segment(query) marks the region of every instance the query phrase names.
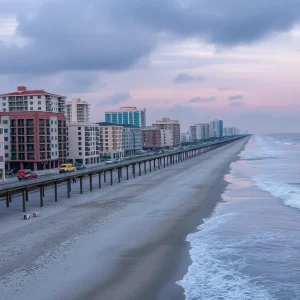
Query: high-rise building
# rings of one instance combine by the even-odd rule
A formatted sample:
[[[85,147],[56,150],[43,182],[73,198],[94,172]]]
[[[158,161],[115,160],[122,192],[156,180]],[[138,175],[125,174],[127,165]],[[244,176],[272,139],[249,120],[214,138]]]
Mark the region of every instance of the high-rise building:
[[[72,161],[73,164],[86,164],[84,165],[98,164],[100,161],[100,129],[98,124],[90,123],[73,122],[67,123],[68,131],[68,140],[69,148],[68,161]]]
[[[144,128],[146,127],[146,109],[138,109],[135,107],[121,107],[120,109],[113,111],[111,111],[105,112],[105,121],[109,123],[120,124],[125,124],[132,125],[137,127]]]
[[[125,125],[125,124],[121,126],[123,126],[124,138],[124,149],[125,155],[134,155],[141,152],[142,148],[142,133],[141,128],[135,126],[129,125]]]
[[[142,145],[143,149],[147,150],[149,149],[155,151],[161,148],[161,130],[153,127],[142,128]]]
[[[90,108],[90,104],[86,101],[82,100],[79,98],[75,98],[71,100],[73,101],[68,101],[66,104],[66,113],[67,121],[68,123],[73,122],[78,122],[87,123],[89,122]]]
[[[54,112],[57,113],[66,113],[66,97],[47,92],[43,90],[29,90],[24,86],[18,86],[16,92],[9,93],[0,95],[1,103],[0,108],[0,112],[9,112],[32,111]]]
[[[197,124],[190,126],[190,131],[191,141],[195,141],[200,140],[207,139],[210,137],[209,130],[209,124],[203,123],[205,124]]]
[[[106,122],[99,122],[98,124],[100,128],[100,156],[103,158],[108,158],[112,159],[121,158],[121,160],[124,156],[124,136],[123,127],[122,125],[114,124]]]
[[[212,121],[211,121],[209,125],[209,131],[210,137],[213,137],[218,138],[223,137],[223,120],[220,120],[216,119]]]
[[[172,146],[174,145],[173,138],[173,131],[170,129],[161,129],[161,147],[166,148],[174,147]]]
[[[173,147],[176,147],[180,145],[180,124],[178,120],[172,120],[169,118],[162,118],[162,120],[157,120],[154,124],[153,122],[153,127],[162,130],[171,130],[173,135]]]
[[[57,168],[59,164],[64,162],[67,155],[67,133],[65,111],[66,107],[66,97],[46,92],[43,90],[28,90],[23,86],[19,86],[15,92],[0,95],[2,105],[0,105],[0,113],[1,123],[4,129],[4,141],[6,164],[7,169],[14,168],[25,168],[37,170]]]
[[[192,141],[191,140],[190,132],[189,131],[185,133],[181,133],[180,139],[181,143],[188,142]]]

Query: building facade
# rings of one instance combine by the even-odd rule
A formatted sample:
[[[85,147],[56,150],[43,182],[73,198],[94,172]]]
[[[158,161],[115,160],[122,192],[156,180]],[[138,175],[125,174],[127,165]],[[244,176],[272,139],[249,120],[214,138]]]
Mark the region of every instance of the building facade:
[[[21,169],[25,168],[29,169],[38,170],[57,168],[60,164],[64,162],[67,155],[67,131],[65,114],[59,113],[22,111],[24,112],[0,112],[0,117],[4,132],[4,143],[6,166],[7,169],[16,168]]]
[[[9,112],[32,111],[54,112],[57,113],[66,113],[66,97],[49,93],[43,90],[29,90],[24,86],[18,86],[16,92],[9,93],[0,95],[1,103],[0,108],[0,112]]]
[[[223,132],[223,120],[219,120],[215,119],[216,120],[211,121],[209,125],[209,131],[210,137],[217,138],[223,137],[224,133]]]
[[[210,129],[209,124],[203,123],[205,124],[197,124],[190,126],[190,129],[191,141],[195,141],[207,139],[210,137]]]
[[[2,127],[0,127],[0,165],[1,177],[4,182],[5,180],[5,158],[4,141],[4,128]]]
[[[66,119],[65,115],[66,111],[66,97],[47,92],[43,90],[28,90],[23,86],[18,86],[16,92],[8,93],[0,95],[0,115],[1,121],[4,131],[4,140],[6,167],[7,169],[14,168],[26,168],[35,170],[39,170],[57,168],[60,163],[64,162],[67,155],[67,136]]]
[[[180,138],[180,142],[182,143],[186,142],[190,142],[191,140],[190,136],[190,132],[189,131],[185,133],[181,133]]]
[[[162,129],[161,132],[161,147],[164,148],[169,148],[173,147],[174,144],[173,139],[173,134],[172,130],[168,129]]]
[[[134,155],[140,153],[142,149],[142,132],[141,128],[130,125],[123,125],[124,137],[124,152],[125,156]]]
[[[90,123],[73,122],[71,123],[67,123],[68,131],[68,141],[69,151],[68,155],[67,160],[75,165],[82,164],[87,165],[96,164],[100,163],[100,129],[98,124]]]
[[[68,123],[72,122],[76,122],[89,123],[90,111],[90,104],[86,101],[82,100],[79,98],[75,98],[71,100],[73,101],[68,101],[66,104],[66,113],[67,121]]]
[[[99,134],[100,132],[100,158],[107,159],[114,159],[118,158],[122,159],[124,156],[124,136],[123,127],[122,125],[114,124],[106,122],[99,122],[98,124],[100,129]]]
[[[146,109],[138,109],[135,107],[121,107],[120,109],[113,111],[105,112],[105,121],[109,123],[120,124],[125,124],[134,126],[142,128],[146,128]]]
[[[161,145],[161,130],[153,127],[148,127],[150,128],[143,128],[142,131],[142,146],[144,150],[151,150],[155,151],[159,150],[162,146]]]
[[[229,128],[224,128],[224,136],[232,136],[240,134],[239,128],[238,130],[236,127],[227,127]]]
[[[171,130],[173,134],[173,147],[176,147],[180,145],[180,124],[178,120],[172,120],[169,118],[164,118],[161,120],[156,121],[153,125],[153,127],[162,130]]]

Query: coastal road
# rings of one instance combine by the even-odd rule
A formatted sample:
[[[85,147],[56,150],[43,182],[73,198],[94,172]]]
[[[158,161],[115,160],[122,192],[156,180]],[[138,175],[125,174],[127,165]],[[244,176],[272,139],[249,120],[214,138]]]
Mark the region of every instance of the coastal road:
[[[124,173],[122,181],[119,185],[115,174],[115,184],[110,187],[109,180],[101,190],[98,189],[98,176],[94,181],[95,188],[90,193],[86,179],[84,195],[79,195],[79,182],[72,184],[72,199],[66,199],[66,186],[60,187],[58,204],[54,202],[53,189],[45,190],[44,208],[40,209],[37,193],[30,194],[28,210],[40,210],[41,218],[33,218],[27,221],[22,220],[21,199],[14,198],[10,208],[5,208],[5,203],[0,203],[0,299],[17,300],[21,299],[42,300],[54,299],[95,300],[109,299],[120,300],[149,300],[184,299],[182,288],[175,284],[187,271],[189,263],[189,244],[185,241],[187,234],[195,230],[204,217],[208,217],[213,211],[216,204],[220,199],[226,185],[222,177],[228,172],[230,163],[237,159],[237,155],[243,148],[248,139],[243,139],[186,161],[135,178],[127,181]]]

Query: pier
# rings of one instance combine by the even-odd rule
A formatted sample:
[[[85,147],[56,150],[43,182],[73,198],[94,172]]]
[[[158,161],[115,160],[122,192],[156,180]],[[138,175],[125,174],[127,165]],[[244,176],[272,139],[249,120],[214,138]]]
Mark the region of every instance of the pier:
[[[96,167],[92,169],[78,171],[75,173],[60,174],[49,177],[19,182],[9,183],[0,186],[0,192],[5,198],[6,207],[9,208],[10,204],[13,200],[14,196],[21,196],[22,206],[20,202],[20,208],[23,212],[27,212],[27,205],[30,193],[39,192],[39,202],[40,207],[44,207],[44,203],[45,191],[51,189],[54,193],[53,201],[57,202],[59,200],[58,187],[65,186],[65,190],[67,198],[71,198],[72,194],[72,183],[74,176],[79,182],[80,195],[88,191],[92,191],[96,188],[101,189],[104,184],[112,185],[116,183],[145,174],[176,164],[200,155],[204,153],[231,143],[246,137],[247,136],[241,136],[228,140],[222,141],[207,145],[197,146],[172,152],[143,158],[128,162],[124,162],[100,167]],[[88,179],[88,186],[84,186],[83,181]]]

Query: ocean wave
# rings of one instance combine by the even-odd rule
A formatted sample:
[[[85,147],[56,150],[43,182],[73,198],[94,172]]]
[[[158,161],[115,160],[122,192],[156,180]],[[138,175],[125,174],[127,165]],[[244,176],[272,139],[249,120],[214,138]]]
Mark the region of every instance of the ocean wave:
[[[261,300],[265,300],[272,299],[268,291],[256,283],[257,278],[248,276],[242,273],[242,269],[247,267],[244,256],[240,254],[241,249],[248,245],[248,237],[242,240],[238,237],[227,238],[222,238],[222,234],[217,230],[226,223],[234,219],[237,214],[233,214],[220,215],[207,220],[198,228],[200,231],[189,235],[187,239],[191,244],[190,255],[192,259],[192,263],[183,279],[176,283],[183,287],[185,291],[186,300],[198,300],[202,299],[209,300],[221,299],[232,300],[248,300],[252,299]]]
[[[300,186],[295,183],[285,183],[277,181],[273,179],[267,179],[262,176],[255,176],[254,180],[257,186],[261,189],[268,192],[275,197],[281,199],[285,205],[295,208],[300,209]]]

